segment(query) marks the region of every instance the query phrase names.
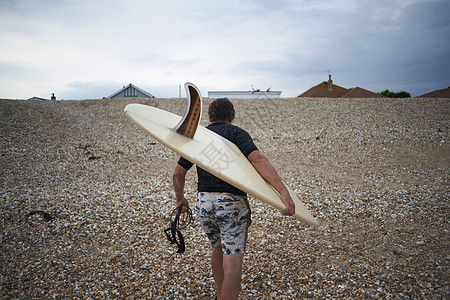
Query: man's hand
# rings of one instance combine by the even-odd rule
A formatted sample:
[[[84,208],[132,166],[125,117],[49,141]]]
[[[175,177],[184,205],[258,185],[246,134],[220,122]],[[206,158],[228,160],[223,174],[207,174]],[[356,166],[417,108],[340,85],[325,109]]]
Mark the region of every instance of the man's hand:
[[[281,199],[284,204],[286,207],[287,208],[283,211],[282,212],[283,215],[292,216],[294,213],[295,215],[295,205],[289,193],[281,195]]]
[[[189,204],[186,198],[183,196],[180,200],[176,202],[176,208],[182,207],[182,213],[186,212],[189,207]]]

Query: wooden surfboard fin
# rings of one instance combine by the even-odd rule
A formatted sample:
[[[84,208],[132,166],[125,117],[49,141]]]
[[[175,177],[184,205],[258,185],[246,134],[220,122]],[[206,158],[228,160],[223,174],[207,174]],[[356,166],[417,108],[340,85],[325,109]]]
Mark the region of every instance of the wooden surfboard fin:
[[[202,111],[202,100],[199,89],[193,84],[188,82],[184,84],[187,95],[187,109],[185,114],[178,124],[174,128],[177,133],[181,134],[190,138],[193,138],[197,129],[200,119]]]

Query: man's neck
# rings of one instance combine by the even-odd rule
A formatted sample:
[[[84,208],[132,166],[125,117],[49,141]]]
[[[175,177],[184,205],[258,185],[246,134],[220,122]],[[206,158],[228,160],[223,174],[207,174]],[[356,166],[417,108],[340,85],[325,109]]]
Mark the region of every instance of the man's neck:
[[[230,121],[213,121],[215,122],[211,122],[211,124],[221,123],[225,123],[231,125],[232,122]]]

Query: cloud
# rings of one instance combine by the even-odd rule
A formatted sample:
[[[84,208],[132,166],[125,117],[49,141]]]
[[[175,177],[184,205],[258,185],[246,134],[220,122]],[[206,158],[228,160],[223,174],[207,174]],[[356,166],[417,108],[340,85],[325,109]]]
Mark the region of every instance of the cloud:
[[[209,89],[249,89],[251,85],[261,88],[283,89],[283,96],[294,96],[327,78],[327,69],[331,72],[336,83],[346,87],[359,86],[376,91],[390,87],[407,90],[416,95],[447,86],[449,79],[449,27],[448,18],[450,5],[444,0],[382,0],[378,1],[334,0],[317,1],[307,0],[260,1],[255,0],[181,1],[133,1],[133,5],[120,1],[75,1],[21,0],[0,2],[0,32],[3,44],[0,50],[0,64],[5,67],[0,73],[0,96],[12,95],[25,98],[57,88],[60,94],[76,98],[85,98],[89,89],[93,95],[104,95],[108,85],[120,84],[113,92],[125,84],[147,85],[150,92],[161,90],[161,97],[178,97],[178,84],[190,81],[199,84],[204,94]],[[74,83],[98,84],[98,90],[88,86],[75,88]]]
[[[64,86],[64,88],[57,92],[58,99],[64,99],[68,100],[73,99],[99,99],[110,96],[112,94],[122,88],[125,84],[121,84],[117,82],[87,81],[76,81],[68,84]]]

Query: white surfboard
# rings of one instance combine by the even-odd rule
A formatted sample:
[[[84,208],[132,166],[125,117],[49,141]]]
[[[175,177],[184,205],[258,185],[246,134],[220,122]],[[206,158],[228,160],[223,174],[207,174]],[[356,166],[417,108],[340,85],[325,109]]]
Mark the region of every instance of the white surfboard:
[[[282,211],[285,209],[278,192],[262,178],[250,162],[241,152],[236,145],[210,130],[198,125],[201,108],[201,96],[197,88],[192,83],[186,83],[185,87],[188,94],[188,110],[183,118],[175,114],[150,106],[139,104],[130,104],[126,106],[125,111],[126,115],[151,136],[164,145],[198,166],[223,180],[244,191],[250,195]],[[318,226],[319,224],[292,191],[288,188],[296,207],[294,217],[298,218],[311,225]],[[193,127],[192,123],[197,123]]]

